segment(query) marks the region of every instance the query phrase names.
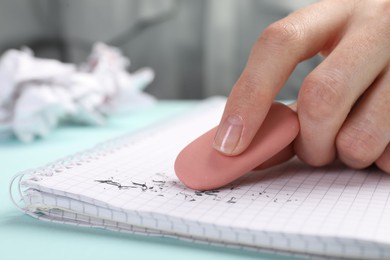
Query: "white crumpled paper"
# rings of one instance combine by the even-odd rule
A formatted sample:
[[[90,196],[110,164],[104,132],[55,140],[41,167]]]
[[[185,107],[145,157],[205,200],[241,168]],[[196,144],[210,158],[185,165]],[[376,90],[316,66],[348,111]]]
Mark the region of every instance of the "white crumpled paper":
[[[38,137],[44,137],[49,133],[61,122],[72,122],[91,125],[99,125],[104,124],[106,117],[113,113],[130,111],[143,106],[153,104],[155,99],[142,91],[154,78],[154,71],[148,67],[131,74],[126,70],[130,64],[130,60],[123,56],[118,49],[98,42],[94,46],[91,54],[86,62],[80,66],[62,63],[56,60],[38,58],[33,55],[32,51],[28,49],[16,50],[10,50],[4,53],[0,60],[0,139],[15,136],[23,142],[30,142]]]

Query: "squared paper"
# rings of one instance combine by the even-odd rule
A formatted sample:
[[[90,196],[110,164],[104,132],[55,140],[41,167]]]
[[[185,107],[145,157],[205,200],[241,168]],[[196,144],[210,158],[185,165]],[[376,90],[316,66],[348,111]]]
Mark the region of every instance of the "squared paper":
[[[323,168],[312,168],[304,165],[296,159],[282,165],[260,172],[254,172],[219,190],[207,191],[194,191],[181,184],[175,175],[173,167],[175,158],[182,148],[195,138],[217,124],[226,100],[217,98],[206,101],[197,108],[183,116],[135,135],[124,137],[97,147],[84,155],[52,167],[54,174],[35,172],[33,177],[21,182],[26,189],[24,198],[27,213],[44,220],[88,226],[96,226],[118,231],[176,237],[189,240],[255,249],[270,249],[318,255],[367,258],[390,258],[390,177],[375,168],[359,171],[349,169],[337,163]]]

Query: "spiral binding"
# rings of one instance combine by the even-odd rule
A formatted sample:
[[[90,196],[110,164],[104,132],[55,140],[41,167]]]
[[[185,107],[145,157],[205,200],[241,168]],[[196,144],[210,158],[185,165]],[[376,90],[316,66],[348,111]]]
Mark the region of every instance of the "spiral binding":
[[[45,177],[51,176],[57,173],[61,173],[65,170],[73,168],[99,159],[107,155],[120,150],[123,148],[128,146],[128,140],[136,136],[129,136],[132,134],[125,134],[127,135],[115,138],[97,145],[93,148],[85,151],[76,153],[57,160],[42,167],[26,170],[16,174],[11,178],[9,189],[9,195],[12,202],[16,207],[18,209],[24,213],[28,213],[28,209],[21,207],[14,196],[15,185],[19,197],[19,201],[24,201],[24,192],[22,189],[23,181],[25,177],[29,176],[31,180],[37,181],[41,180]]]

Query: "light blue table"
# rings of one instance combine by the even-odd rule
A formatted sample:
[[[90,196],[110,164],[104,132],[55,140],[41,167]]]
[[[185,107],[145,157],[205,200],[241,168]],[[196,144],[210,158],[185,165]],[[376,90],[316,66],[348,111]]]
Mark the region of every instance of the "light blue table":
[[[115,116],[109,119],[107,125],[103,127],[69,126],[63,126],[53,132],[50,136],[43,140],[39,140],[31,144],[23,144],[15,140],[0,142],[0,259],[38,259],[42,260],[47,259],[136,259],[183,259],[187,260],[222,259],[288,259],[285,257],[209,246],[190,243],[167,238],[155,238],[137,235],[122,234],[109,231],[89,228],[83,228],[44,222],[25,215],[16,209],[11,202],[8,195],[9,181],[14,174],[23,170],[40,166],[70,154],[92,147],[97,143],[130,132],[136,131],[153,123],[173,116],[194,106],[195,102],[187,101],[163,101],[154,106],[129,115]]]

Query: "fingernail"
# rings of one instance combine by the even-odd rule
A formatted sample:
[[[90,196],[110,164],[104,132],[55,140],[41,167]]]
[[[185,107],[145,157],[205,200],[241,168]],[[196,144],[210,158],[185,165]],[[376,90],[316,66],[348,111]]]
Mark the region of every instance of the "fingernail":
[[[243,128],[243,122],[240,116],[233,115],[229,115],[219,127],[215,137],[213,145],[215,149],[216,149],[223,153],[228,154],[232,154],[235,149],[239,143],[241,135]]]

